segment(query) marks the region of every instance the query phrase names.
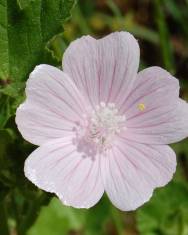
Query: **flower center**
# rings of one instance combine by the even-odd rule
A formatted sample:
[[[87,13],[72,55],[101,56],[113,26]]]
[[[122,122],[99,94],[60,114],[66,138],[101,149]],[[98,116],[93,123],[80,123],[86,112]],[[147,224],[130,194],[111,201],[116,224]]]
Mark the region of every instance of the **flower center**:
[[[96,106],[96,110],[92,112],[90,119],[86,136],[88,140],[93,142],[103,149],[110,146],[112,141],[114,138],[116,134],[120,133],[121,129],[125,126],[124,125],[126,119],[124,115],[119,115],[114,103],[110,103],[106,104],[102,101],[99,106]]]
[[[77,137],[73,139],[73,143],[77,145],[77,150],[84,153],[83,157],[87,157],[86,156],[94,158],[99,151],[100,153],[111,147],[114,140],[117,134],[122,130],[126,129],[125,124],[126,119],[124,115],[119,115],[118,111],[114,103],[107,103],[101,102],[99,106],[98,104],[93,112],[89,115],[84,116],[83,123],[76,123],[76,125],[73,129]]]

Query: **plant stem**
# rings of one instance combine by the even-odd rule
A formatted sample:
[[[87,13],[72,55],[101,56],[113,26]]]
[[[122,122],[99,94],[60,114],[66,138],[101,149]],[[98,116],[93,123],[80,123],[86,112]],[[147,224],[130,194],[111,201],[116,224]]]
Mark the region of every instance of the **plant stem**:
[[[82,34],[86,35],[89,34],[91,35],[92,33],[92,31],[89,26],[86,19],[85,18],[79,5],[78,3],[74,10],[74,20],[78,26]]]
[[[175,72],[175,66],[174,62],[173,51],[169,35],[168,27],[166,22],[165,19],[164,10],[163,6],[164,7],[161,0],[154,0],[154,5],[156,13],[155,17],[159,33],[160,41],[162,52],[162,56],[164,65],[166,69],[173,73]]]
[[[120,10],[116,4],[113,0],[107,0],[107,4],[113,13],[115,17],[122,18],[122,15]]]
[[[125,234],[124,227],[120,213],[118,210],[119,209],[116,209],[112,204],[111,209],[111,213],[113,220],[114,223],[116,228],[117,232],[118,235],[122,235]]]
[[[0,231],[2,235],[9,235],[9,229],[7,221],[7,215],[5,205],[5,201],[1,201],[3,202],[0,202]]]

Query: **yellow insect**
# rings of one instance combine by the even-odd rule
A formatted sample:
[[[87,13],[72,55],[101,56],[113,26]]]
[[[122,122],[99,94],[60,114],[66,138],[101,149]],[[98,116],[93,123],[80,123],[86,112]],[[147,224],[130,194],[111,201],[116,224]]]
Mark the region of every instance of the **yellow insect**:
[[[138,103],[138,108],[140,111],[144,111],[145,109],[145,104],[144,103],[140,103],[139,105]]]

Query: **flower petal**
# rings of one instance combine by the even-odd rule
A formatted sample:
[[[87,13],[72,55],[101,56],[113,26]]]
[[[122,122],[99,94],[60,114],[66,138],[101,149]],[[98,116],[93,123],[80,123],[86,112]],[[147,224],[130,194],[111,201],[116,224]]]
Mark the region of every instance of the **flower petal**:
[[[149,200],[152,195],[154,188],[167,184],[172,177],[176,167],[176,158],[175,154],[171,148],[167,146],[161,145],[147,146],[149,145],[137,144],[123,140],[119,140],[119,141],[113,149],[109,151],[109,155],[103,158],[102,168],[102,172],[105,190],[113,204],[121,210],[126,211],[134,210]]]
[[[78,208],[88,208],[94,205],[99,201],[103,194],[104,190],[100,174],[99,157],[98,159],[97,155],[95,159],[85,156],[84,157],[82,152],[78,152],[76,146],[72,142],[72,138],[68,137],[69,138],[64,138],[53,140],[41,146],[32,153],[27,159],[25,163],[25,174],[27,178],[40,188],[46,191],[50,192],[54,192],[61,199],[64,204],[72,206]]]
[[[179,85],[178,80],[173,77],[166,71],[158,67],[151,67],[140,72],[134,85],[132,92],[130,93],[121,110],[126,116],[127,120],[126,124],[127,130],[123,133],[124,138],[139,142],[139,143],[156,144],[167,144],[178,141],[188,136],[188,107],[187,103],[177,97],[179,97]]]
[[[115,32],[101,39],[97,40],[89,36],[85,36],[75,41],[69,46],[64,55],[63,64],[63,68],[66,73],[69,74],[79,88],[88,99],[93,106],[101,101],[106,102],[111,102],[122,103],[122,97],[126,96],[131,88],[136,76],[139,64],[139,47],[137,42],[133,36],[126,32]]]
[[[76,124],[74,123],[83,119],[82,114],[86,112],[85,108],[87,105],[83,98],[69,77],[65,73],[54,67],[47,65],[41,65],[37,66],[31,74],[27,82],[26,90],[26,94],[27,98],[25,103],[24,103],[17,109],[16,116],[16,121],[18,128],[22,134],[25,139],[34,144],[39,145],[47,141],[52,139],[66,136],[71,134],[73,126]]]

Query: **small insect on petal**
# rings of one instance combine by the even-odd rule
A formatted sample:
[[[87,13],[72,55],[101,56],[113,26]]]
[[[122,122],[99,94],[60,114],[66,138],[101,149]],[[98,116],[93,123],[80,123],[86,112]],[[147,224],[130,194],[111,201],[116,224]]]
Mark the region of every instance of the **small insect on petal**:
[[[138,103],[138,108],[140,111],[144,111],[145,109],[145,104],[144,103],[140,103],[139,105]]]

